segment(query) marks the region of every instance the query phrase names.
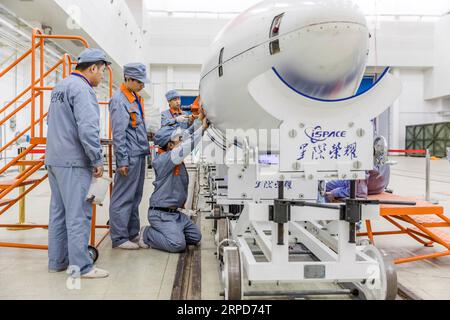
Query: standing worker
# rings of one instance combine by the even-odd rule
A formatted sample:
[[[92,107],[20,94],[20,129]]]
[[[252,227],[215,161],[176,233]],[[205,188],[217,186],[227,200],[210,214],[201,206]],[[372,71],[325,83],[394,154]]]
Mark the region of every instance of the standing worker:
[[[166,93],[166,98],[169,104],[169,109],[161,113],[161,127],[170,126],[174,126],[174,125],[178,126],[183,129],[188,129],[192,124],[194,120],[194,116],[190,116],[186,113],[182,111],[181,106],[181,96],[176,90],[172,90]]]
[[[103,160],[102,147],[100,141],[100,112],[96,94],[93,88],[98,86],[103,79],[105,69],[110,64],[103,51],[96,49],[85,49],[78,58],[76,69],[71,75],[57,84],[52,92],[48,118],[48,134],[45,161],[48,171],[51,195],[49,226],[49,273],[65,271],[69,266],[72,277],[91,278],[104,278],[109,275],[107,271],[94,267],[93,262],[88,250],[88,246],[92,216],[92,204],[86,200],[93,176],[99,178],[103,176]]]
[[[135,250],[139,249],[138,241],[140,228],[139,207],[142,198],[144,183],[146,158],[150,153],[150,149],[145,122],[144,109],[144,101],[138,94],[145,86],[149,82],[145,65],[138,63],[133,63],[124,66],[124,77],[125,81],[121,86],[120,90],[115,93],[110,103],[110,110],[113,134],[113,142],[117,168],[110,207],[110,231],[113,247],[128,250]]]
[[[162,152],[153,163],[156,176],[154,184],[155,190],[151,197],[148,215],[150,226],[142,228],[139,243],[140,247],[146,249],[150,247],[167,252],[176,253],[184,251],[187,245],[195,245],[199,243],[202,237],[199,229],[180,209],[184,208],[188,196],[189,176],[183,161],[201,141],[204,131],[208,129],[209,123],[202,112],[199,118],[190,129],[185,131],[175,126],[165,126],[156,134],[155,143],[160,146]]]

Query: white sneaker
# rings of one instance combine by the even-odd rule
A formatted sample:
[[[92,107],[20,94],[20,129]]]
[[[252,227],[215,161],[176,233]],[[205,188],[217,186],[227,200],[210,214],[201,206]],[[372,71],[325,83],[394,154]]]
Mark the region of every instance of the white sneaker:
[[[128,241],[117,247],[118,249],[129,250],[137,250],[139,249],[139,245],[135,243]]]
[[[142,227],[140,231],[140,234],[138,242],[139,247],[143,249],[148,249],[151,247],[145,243],[144,240],[144,231],[146,227]]]
[[[90,272],[81,276],[82,279],[94,279],[105,278],[109,276],[109,272],[105,270],[97,268],[93,268]]]

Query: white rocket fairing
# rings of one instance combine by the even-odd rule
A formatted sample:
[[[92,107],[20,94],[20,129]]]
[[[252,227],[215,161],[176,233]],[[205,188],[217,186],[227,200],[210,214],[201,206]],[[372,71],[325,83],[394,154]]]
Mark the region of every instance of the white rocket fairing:
[[[228,129],[274,129],[279,127],[283,118],[277,111],[276,105],[264,109],[255,100],[249,92],[249,84],[259,76],[267,72],[273,72],[286,87],[302,96],[325,100],[335,100],[354,96],[364,75],[369,49],[369,33],[365,17],[351,1],[343,0],[286,0],[282,1],[266,0],[252,7],[235,18],[222,30],[213,43],[210,54],[203,68],[201,75],[200,94],[209,119],[214,127],[224,132]],[[301,119],[301,114],[287,115]]]

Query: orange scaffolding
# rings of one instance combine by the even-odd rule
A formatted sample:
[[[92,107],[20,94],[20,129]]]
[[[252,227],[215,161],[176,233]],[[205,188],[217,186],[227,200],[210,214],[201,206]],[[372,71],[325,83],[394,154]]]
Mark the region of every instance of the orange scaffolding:
[[[66,35],[45,35],[38,29],[33,29],[31,39],[31,48],[12,63],[4,70],[0,72],[0,79],[26,59],[31,57],[31,84],[0,110],[0,114],[7,112],[6,116],[0,120],[0,125],[4,124],[16,114],[31,104],[30,125],[11,140],[0,148],[0,153],[8,149],[21,138],[30,132],[30,139],[29,146],[20,152],[17,157],[10,161],[4,166],[0,168],[0,175],[13,167],[23,168],[13,180],[0,182],[0,217],[19,202],[24,200],[27,195],[48,178],[48,174],[38,178],[32,178],[34,174],[44,166],[45,154],[37,160],[27,160],[27,156],[45,153],[46,137],[44,137],[44,121],[49,112],[44,112],[44,91],[51,91],[53,87],[45,86],[45,80],[58,69],[62,67],[62,77],[66,78],[72,71],[72,67],[76,64],[69,54],[65,54],[49,69],[45,71],[45,40],[49,39],[56,40],[69,40],[81,42],[88,49],[90,44],[82,37]],[[98,243],[96,241],[96,229],[109,229],[109,226],[96,224],[97,212],[95,204],[93,210],[90,245],[91,249],[99,246],[109,234],[107,232]],[[43,245],[16,243],[0,243],[0,247],[30,249],[47,250],[49,246]],[[47,229],[49,225],[39,225],[20,223],[16,224],[0,224],[0,228],[31,229]],[[108,166],[110,179],[112,177],[112,144],[108,142]],[[109,83],[109,98],[113,96],[113,76],[112,69],[108,65]],[[32,96],[12,111],[11,107],[27,94]],[[5,198],[18,188],[23,188],[19,196],[12,199]],[[112,140],[112,131],[110,120],[108,138]],[[110,102],[98,102],[103,106],[108,105]],[[109,190],[112,192],[112,183]],[[39,51],[39,58],[36,57]]]
[[[378,236],[397,235],[402,234],[407,235],[424,246],[432,248],[435,243],[444,247],[444,250],[423,255],[401,258],[395,260],[395,264],[400,264],[450,255],[450,232],[444,228],[450,228],[450,219],[445,215],[443,207],[419,199],[384,193],[379,195],[371,196],[368,199],[375,200],[402,201],[412,201],[416,202],[416,206],[385,205],[381,205],[380,211],[380,215],[386,220],[394,226],[397,230],[379,231],[374,231],[371,221],[367,220],[366,225],[367,231],[363,233],[358,234],[358,236],[366,236],[371,240],[372,244],[375,244],[374,236]]]

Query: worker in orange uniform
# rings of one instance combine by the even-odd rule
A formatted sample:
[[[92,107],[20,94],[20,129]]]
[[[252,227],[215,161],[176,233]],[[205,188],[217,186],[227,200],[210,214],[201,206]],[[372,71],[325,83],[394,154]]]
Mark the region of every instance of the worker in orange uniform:
[[[124,66],[124,77],[125,81],[111,99],[110,109],[113,137],[114,152],[117,166],[110,208],[110,231],[113,248],[129,250],[139,250],[138,242],[140,229],[139,206],[142,198],[145,176],[146,157],[151,153],[147,135],[144,112],[144,101],[139,94],[148,82],[146,66],[140,63],[132,63]]]

